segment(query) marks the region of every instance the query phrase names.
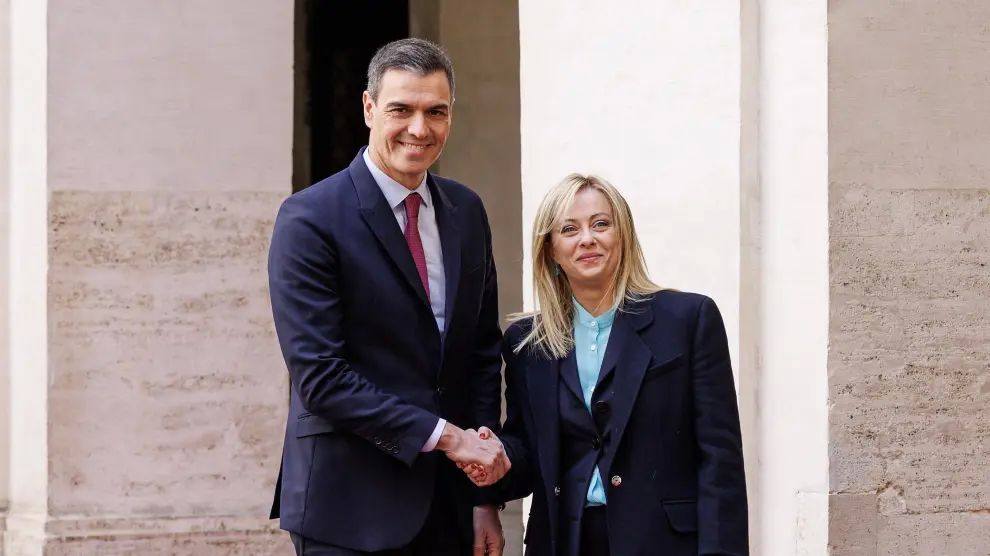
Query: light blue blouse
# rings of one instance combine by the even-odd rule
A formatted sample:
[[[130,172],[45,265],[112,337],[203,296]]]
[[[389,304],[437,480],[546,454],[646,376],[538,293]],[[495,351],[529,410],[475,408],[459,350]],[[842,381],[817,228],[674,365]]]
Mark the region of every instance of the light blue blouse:
[[[615,307],[595,318],[575,300],[573,300],[575,309],[574,316],[574,334],[576,362],[585,405],[589,410],[594,390],[597,383],[616,311]],[[596,464],[589,486],[586,499],[586,506],[606,505],[606,496],[599,468]]]

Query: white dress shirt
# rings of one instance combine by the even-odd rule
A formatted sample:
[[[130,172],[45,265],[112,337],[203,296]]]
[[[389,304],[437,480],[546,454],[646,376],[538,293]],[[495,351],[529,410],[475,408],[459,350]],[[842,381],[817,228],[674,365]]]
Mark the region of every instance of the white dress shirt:
[[[363,153],[363,160],[386,199],[393,212],[401,231],[405,234],[406,220],[404,202],[406,197],[412,193],[418,193],[422,198],[418,226],[426,260],[430,304],[439,332],[443,335],[445,324],[445,270],[443,265],[442,248],[436,218],[435,206],[426,182],[426,174],[416,189],[410,190],[387,175],[374,164],[366,148]],[[447,421],[441,418],[431,436],[421,451],[426,452],[431,451],[435,448]]]

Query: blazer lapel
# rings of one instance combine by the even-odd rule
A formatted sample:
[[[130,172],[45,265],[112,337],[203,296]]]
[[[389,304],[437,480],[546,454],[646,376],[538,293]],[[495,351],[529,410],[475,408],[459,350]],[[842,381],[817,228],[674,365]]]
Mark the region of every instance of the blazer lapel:
[[[561,379],[565,385],[578,400],[583,404],[584,400],[583,391],[580,384],[580,378],[577,367],[575,350],[572,350],[565,359],[560,361],[560,375]]]
[[[359,211],[362,218],[385,250],[396,267],[422,303],[429,305],[427,297],[407,244],[393,213],[381,191],[364,162],[362,150],[350,165],[348,170],[358,196],[360,206]]]
[[[436,183],[431,173],[427,178],[427,182],[434,205],[435,213],[441,244],[445,278],[445,326],[444,337],[450,328],[461,275],[461,247],[460,230],[456,220],[457,208],[450,200],[445,193]]]
[[[614,373],[612,384],[613,395],[610,403],[612,411],[609,423],[611,438],[609,444],[610,448],[602,456],[600,468],[606,476],[610,473],[611,465],[637,398],[643,377],[653,358],[653,352],[638,333],[653,321],[652,309],[647,302],[632,306],[630,312],[620,312],[616,315],[599,378],[599,384],[609,374]]]

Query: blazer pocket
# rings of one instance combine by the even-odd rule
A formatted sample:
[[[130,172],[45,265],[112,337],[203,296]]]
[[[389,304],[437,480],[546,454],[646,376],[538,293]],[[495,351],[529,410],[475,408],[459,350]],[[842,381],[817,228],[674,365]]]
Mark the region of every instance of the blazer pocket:
[[[696,500],[675,500],[661,502],[671,528],[675,531],[681,533],[688,533],[697,532],[698,528],[697,515],[697,504]]]
[[[647,370],[644,376],[643,382],[649,381],[665,374],[681,366],[684,358],[682,354],[678,354],[672,358],[659,364],[654,366]]]
[[[298,419],[296,427],[296,437],[301,438],[309,436],[334,432],[335,428],[332,423],[313,414],[304,414]]]

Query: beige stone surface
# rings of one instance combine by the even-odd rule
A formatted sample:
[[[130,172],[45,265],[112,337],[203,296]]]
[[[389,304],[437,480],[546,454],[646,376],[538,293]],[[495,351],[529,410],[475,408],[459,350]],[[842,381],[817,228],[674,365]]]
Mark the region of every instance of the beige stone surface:
[[[990,512],[985,510],[978,512],[954,512],[892,516],[884,519],[877,544],[877,553],[886,555],[909,556],[990,556]]]
[[[831,179],[842,182],[869,183],[869,187],[896,188],[986,188],[990,181],[990,158],[986,154],[990,138],[990,110],[985,109],[990,80],[990,56],[986,55],[990,36],[990,3],[983,0],[956,0],[949,2],[912,2],[900,0],[869,1],[828,1],[830,128]]]
[[[832,327],[830,363],[831,435],[831,489],[835,492],[879,492],[879,511],[885,515],[990,509],[990,415],[986,411],[990,398],[990,272],[990,190],[888,191],[856,188],[833,189],[832,235]]]
[[[829,539],[828,547],[831,554],[841,554],[845,556],[877,556],[877,533],[879,526],[879,518],[877,510],[877,496],[873,492],[864,494],[840,494],[830,496],[830,510],[834,517],[829,524]]]
[[[48,0],[49,61],[50,189],[145,190],[154,189],[290,191],[292,122],[293,3],[280,0],[173,0]]]
[[[265,262],[272,220],[282,195],[277,193],[55,192],[51,207],[51,273],[50,284],[51,370],[50,385],[51,515],[123,515],[169,517],[212,515],[262,515],[267,513],[278,463],[285,412],[286,380],[272,325],[266,286]]]
[[[18,274],[20,287],[39,294],[30,307],[19,298],[11,318],[19,330],[34,322],[40,331],[18,345],[19,382],[12,383],[17,432],[28,440],[11,460],[20,477],[9,482],[19,497],[9,513],[4,541],[8,556],[54,554],[287,554],[290,543],[267,517],[278,466],[286,401],[286,375],[275,339],[266,289],[266,253],[277,205],[291,190],[292,5],[274,0],[240,2],[48,1],[43,3],[19,2],[21,23],[14,26],[22,55],[13,57],[20,79],[11,93],[21,104],[11,128],[19,133],[11,171],[22,206],[9,257],[32,270]]]
[[[255,530],[251,531],[225,531],[191,534],[168,534],[157,536],[125,536],[112,539],[104,538],[71,538],[52,542],[45,547],[44,556],[196,556],[208,554],[218,556],[290,556],[295,554],[286,532],[275,530]]]
[[[831,306],[829,370],[830,426],[830,542],[836,555],[855,554],[872,539],[876,554],[982,556],[990,553],[990,298],[990,135],[990,115],[981,99],[990,94],[990,60],[985,53],[990,40],[990,4],[977,0],[949,2],[830,2],[829,11],[830,294]],[[875,532],[861,527],[872,506],[878,517]]]
[[[883,191],[835,190],[833,230],[833,346],[830,373],[832,384],[832,489],[840,491],[874,489],[891,482],[895,489],[904,489],[911,510],[939,511],[990,507],[990,483],[986,482],[990,457],[990,416],[985,412],[990,392],[990,279],[990,191]]]
[[[446,0],[437,3],[436,11],[438,39],[448,52],[455,67],[457,83],[451,135],[437,168],[440,173],[462,181],[480,194],[485,204],[493,233],[493,244],[499,276],[500,314],[505,315],[522,310],[522,245],[529,232],[523,233],[520,161],[519,32],[518,6],[516,1]],[[428,13],[428,2],[420,2],[422,9]]]

